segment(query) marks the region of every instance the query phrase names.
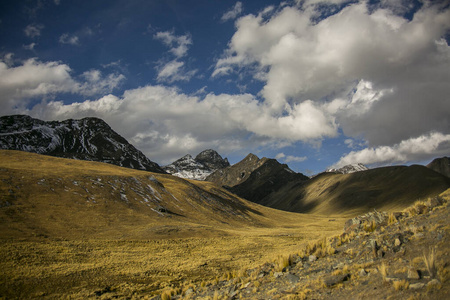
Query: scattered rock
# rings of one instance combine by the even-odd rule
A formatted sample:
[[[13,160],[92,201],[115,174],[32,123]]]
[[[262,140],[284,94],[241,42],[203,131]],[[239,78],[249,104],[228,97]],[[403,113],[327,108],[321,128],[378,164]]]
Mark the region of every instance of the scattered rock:
[[[278,278],[282,276],[284,274],[281,272],[275,272],[274,275],[275,278]]]
[[[394,246],[400,246],[402,243],[399,238],[396,238],[394,242]]]
[[[333,276],[328,277],[324,279],[324,282],[327,287],[331,287],[337,284],[345,281],[349,279],[350,278],[350,274],[348,273],[346,274],[344,274]]]
[[[414,269],[410,268],[409,267],[407,274],[407,278],[409,279],[413,279],[417,280],[420,279],[420,276],[418,271]]]
[[[414,283],[416,284],[411,284],[409,285],[409,289],[414,289],[414,290],[418,289],[422,289],[425,285],[424,283]]]
[[[362,278],[362,276],[366,276],[367,274],[367,273],[364,269],[360,269],[358,273],[360,277],[361,276]]]
[[[427,289],[430,288],[438,288],[436,289],[440,288],[441,284],[439,280],[435,279],[432,279],[431,281],[427,283]]]
[[[287,281],[288,281],[292,283],[297,283],[299,281],[299,277],[293,274],[289,274],[291,273],[287,274],[286,277]]]
[[[317,260],[317,256],[313,255],[310,255],[309,258],[309,262],[315,262]]]

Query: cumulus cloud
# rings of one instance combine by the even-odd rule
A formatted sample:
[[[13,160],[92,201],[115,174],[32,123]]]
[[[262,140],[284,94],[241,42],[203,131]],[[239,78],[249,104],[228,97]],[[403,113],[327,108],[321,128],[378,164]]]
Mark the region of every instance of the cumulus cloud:
[[[9,55],[0,61],[0,107],[3,113],[12,113],[16,109],[24,109],[27,105],[30,99],[38,97],[45,98],[58,93],[76,93],[87,96],[102,93],[110,92],[120,84],[125,77],[120,74],[110,74],[105,77],[98,70],[92,70],[82,73],[81,80],[71,77],[72,70],[68,65],[58,62],[41,62],[34,58],[26,60],[20,65],[12,65]]]
[[[176,81],[189,81],[197,72],[197,70],[186,71],[185,66],[184,68],[185,63],[181,61],[175,60],[170,61],[163,65],[157,68],[158,72],[157,79],[159,82],[163,82],[172,83]]]
[[[24,32],[27,37],[34,38],[40,36],[41,34],[42,29],[44,29],[44,25],[40,24],[29,24],[24,30]]]
[[[165,31],[162,32],[157,32],[154,36],[154,38],[162,41],[164,45],[170,48],[170,53],[175,56],[175,59],[168,61],[164,59],[161,60],[156,68],[158,72],[157,77],[157,81],[160,82],[172,83],[176,81],[188,81],[197,73],[196,69],[192,70],[188,70],[184,62],[180,59],[187,55],[189,47],[192,43],[192,39],[189,34],[178,36],[174,35],[173,32]]]
[[[190,45],[192,44],[192,39],[190,34],[183,35],[177,36],[173,32],[167,31],[163,31],[161,32],[157,32],[154,36],[154,38],[162,41],[166,46],[170,48],[170,52],[178,58],[180,58],[186,55]]]
[[[359,151],[353,151],[342,157],[340,159],[332,168],[339,168],[348,164],[361,163],[368,165],[382,165],[398,163],[404,163],[410,161],[417,161],[430,160],[438,156],[450,154],[450,134],[444,134],[436,132],[432,132],[427,134],[401,141],[401,142],[392,146],[382,146],[366,148]]]
[[[414,136],[421,136],[431,131],[446,133],[450,132],[448,96],[450,92],[450,48],[444,36],[450,29],[450,10],[438,2],[425,2],[410,20],[402,15],[411,8],[406,1],[384,1],[376,7],[364,1],[342,5],[345,1],[298,1],[297,6],[281,6],[267,14],[247,15],[236,20],[236,31],[223,55],[216,63],[211,77],[216,78],[239,72],[249,72],[254,78],[262,81],[264,86],[261,92],[265,108],[278,118],[283,127],[310,130],[315,137],[333,136],[333,130],[340,128],[347,137],[365,140],[370,147],[397,144]],[[300,140],[309,137],[305,133],[297,134],[297,130],[286,130],[286,136],[290,133],[292,139]],[[327,124],[324,131],[315,129],[312,122]],[[333,13],[321,18],[328,5],[334,6]],[[315,117],[309,124],[310,113],[299,112],[313,110]]]
[[[221,18],[221,21],[226,22],[226,21],[234,19],[241,14],[242,10],[242,4],[239,0],[231,9],[223,14]]]

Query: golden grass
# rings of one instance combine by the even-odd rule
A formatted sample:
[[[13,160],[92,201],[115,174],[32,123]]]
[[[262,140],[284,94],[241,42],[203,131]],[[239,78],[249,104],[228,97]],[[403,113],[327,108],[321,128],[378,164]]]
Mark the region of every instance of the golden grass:
[[[95,291],[111,290],[116,297],[125,298],[135,295],[160,295],[164,292],[178,293],[182,283],[188,281],[194,284],[210,282],[223,276],[244,278],[246,274],[235,270],[245,270],[268,261],[285,253],[294,253],[311,239],[317,239],[340,232],[345,219],[337,217],[333,223],[325,217],[284,212],[260,206],[236,197],[227,191],[207,182],[188,181],[171,176],[128,169],[106,164],[57,158],[16,151],[0,151],[0,201],[14,189],[14,205],[0,209],[0,269],[0,294],[14,298],[33,298],[44,294],[54,298],[88,298],[93,296]],[[153,210],[153,201],[175,213],[162,215]],[[150,195],[152,189],[159,200]],[[147,204],[142,197],[152,200]]]
[[[426,253],[424,252],[423,256],[423,260],[425,264],[431,278],[435,278],[437,274],[436,257],[436,250],[434,247],[430,247],[429,251]]]
[[[393,284],[394,289],[398,291],[405,290],[407,290],[409,287],[409,282],[406,280],[397,280],[399,281],[394,281]]]
[[[384,262],[378,267],[378,270],[383,279],[383,281],[387,281],[386,280],[388,274],[388,270]]]

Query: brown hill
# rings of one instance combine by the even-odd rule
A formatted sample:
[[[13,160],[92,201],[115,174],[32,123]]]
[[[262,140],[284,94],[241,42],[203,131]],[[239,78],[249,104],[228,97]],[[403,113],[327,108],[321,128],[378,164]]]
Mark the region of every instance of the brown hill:
[[[448,177],[450,177],[450,158],[448,157],[443,157],[441,158],[437,158],[427,165],[427,167],[431,169]]]
[[[218,228],[226,228],[270,224],[272,214],[277,215],[281,213],[241,199],[228,191],[208,182],[189,181],[169,175],[129,169],[102,163],[72,160],[10,150],[0,150],[0,238],[11,238],[36,236],[70,238],[149,238],[165,235],[190,236],[199,234],[204,235],[206,227],[209,233],[217,232]]]
[[[450,179],[424,166],[414,165],[409,167],[403,166],[386,167],[348,174],[323,173],[308,181],[293,181],[276,191],[257,201],[257,203],[282,210],[307,213],[334,214],[344,214],[353,215],[366,212],[373,209],[384,210],[402,209],[417,200],[438,195],[450,187]]]

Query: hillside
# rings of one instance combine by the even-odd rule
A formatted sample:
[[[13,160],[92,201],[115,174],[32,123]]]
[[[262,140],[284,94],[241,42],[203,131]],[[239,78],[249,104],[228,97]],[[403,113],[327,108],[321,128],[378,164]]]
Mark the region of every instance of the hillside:
[[[343,225],[346,219],[288,213],[261,206],[242,199],[209,182],[189,181],[169,175],[129,169],[103,163],[59,158],[19,151],[0,150],[0,242],[0,298],[15,299],[39,298],[44,299],[96,299],[104,294],[106,298],[113,293],[120,299],[158,295],[164,288],[184,282],[199,284],[237,268],[261,263],[285,251],[293,251],[308,240],[336,233]]]
[[[441,158],[437,158],[435,159],[426,166],[431,169],[448,177],[450,177],[450,157],[443,157]]]
[[[85,118],[78,120],[53,121],[47,122],[24,115],[0,116],[0,149],[18,150],[60,157],[103,162],[134,169],[143,170],[161,173],[166,173],[159,165],[151,161],[142,153],[116,132],[106,123],[102,120],[97,118]]]
[[[227,191],[207,182],[191,182],[173,176],[128,169],[102,163],[62,159],[18,151],[0,150],[0,157],[0,196],[0,237],[5,238],[34,236],[65,237],[149,238],[164,233],[163,226],[179,227],[174,232],[182,231],[185,235],[196,235],[196,227],[209,226],[219,227],[234,226],[266,225],[272,222],[266,217],[277,212],[241,199]]]
[[[309,213],[332,214],[342,214],[353,215],[374,209],[385,210],[402,209],[417,200],[435,196],[450,187],[450,179],[424,166],[414,165],[412,166],[399,166],[378,168],[347,174],[323,173],[308,181],[294,181],[287,184],[277,191],[261,199],[257,203],[282,210]]]

